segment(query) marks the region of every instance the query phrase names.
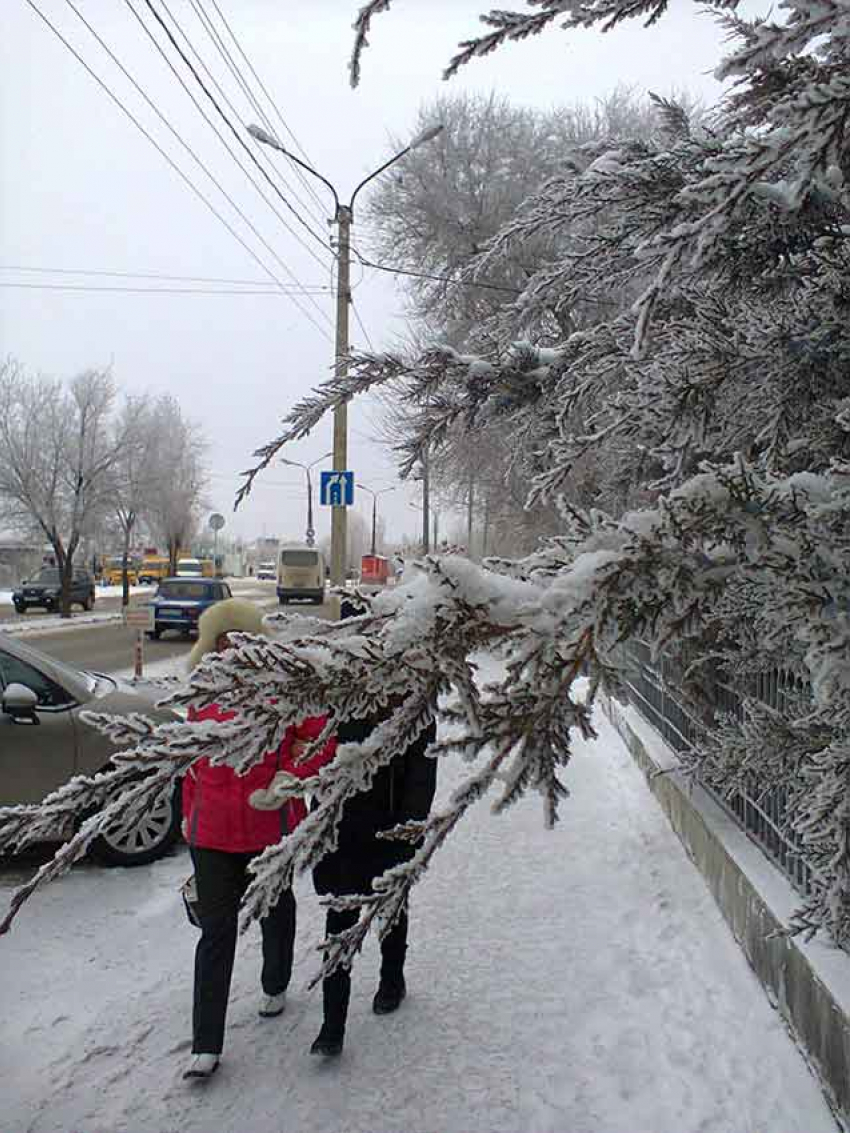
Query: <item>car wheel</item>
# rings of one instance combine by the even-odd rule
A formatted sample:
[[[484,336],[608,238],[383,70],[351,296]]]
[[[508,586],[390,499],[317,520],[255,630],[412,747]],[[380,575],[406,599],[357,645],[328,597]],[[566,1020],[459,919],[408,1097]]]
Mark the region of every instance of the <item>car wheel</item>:
[[[26,605],[18,604],[16,602],[15,607],[16,612],[20,615],[25,613],[27,608]]]
[[[147,864],[163,857],[179,838],[182,813],[181,794],[179,784],[173,791],[163,795],[132,831],[128,832],[119,829],[108,830],[94,841],[89,848],[92,856],[105,865],[131,867]]]
[[[84,610],[88,612],[93,609],[95,600],[93,595],[89,594],[84,600],[82,604]]]
[[[151,630],[147,631],[147,635],[149,639],[155,640],[159,639],[162,631],[157,625]]]
[[[279,604],[282,606],[288,604],[288,600],[287,598],[283,596],[279,596]]]

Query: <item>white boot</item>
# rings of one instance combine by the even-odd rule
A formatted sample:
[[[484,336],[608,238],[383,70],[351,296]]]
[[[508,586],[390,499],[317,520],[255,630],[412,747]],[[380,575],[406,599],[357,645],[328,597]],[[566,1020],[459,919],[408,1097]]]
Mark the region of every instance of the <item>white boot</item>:
[[[184,1079],[200,1078],[201,1079],[209,1078],[217,1069],[220,1061],[218,1054],[200,1053],[198,1054],[193,1054],[189,1066],[183,1075]]]
[[[285,1007],[286,995],[285,991],[275,995],[264,995],[259,1009],[259,1015],[262,1017],[276,1017],[283,1013]]]

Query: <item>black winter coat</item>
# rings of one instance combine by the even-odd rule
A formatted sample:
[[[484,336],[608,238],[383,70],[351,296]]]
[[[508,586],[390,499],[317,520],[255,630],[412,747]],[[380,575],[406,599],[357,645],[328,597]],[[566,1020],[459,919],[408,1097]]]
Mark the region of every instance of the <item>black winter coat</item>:
[[[436,788],[436,760],[425,756],[425,751],[436,735],[436,725],[432,723],[405,752],[399,754],[376,774],[370,787],[347,800],[340,823],[337,849],[314,867],[313,875],[316,892],[321,895],[331,893],[338,895],[370,892],[372,879],[391,867],[409,859],[414,849],[410,843],[377,838],[376,833],[412,819],[423,820],[429,813]],[[340,743],[363,742],[378,724],[376,719],[349,721],[338,728],[337,738]]]

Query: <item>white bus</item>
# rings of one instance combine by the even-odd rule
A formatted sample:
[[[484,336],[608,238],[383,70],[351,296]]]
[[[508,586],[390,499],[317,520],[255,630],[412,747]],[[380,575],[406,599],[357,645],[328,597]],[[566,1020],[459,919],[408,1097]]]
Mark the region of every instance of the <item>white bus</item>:
[[[283,605],[293,599],[305,599],[320,604],[325,600],[325,563],[321,551],[298,544],[280,546],[278,557],[277,592],[279,603]]]

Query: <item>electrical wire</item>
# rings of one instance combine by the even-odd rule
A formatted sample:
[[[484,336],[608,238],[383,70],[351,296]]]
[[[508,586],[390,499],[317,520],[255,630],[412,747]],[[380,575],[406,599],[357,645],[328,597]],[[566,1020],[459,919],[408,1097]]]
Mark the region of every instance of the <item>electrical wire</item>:
[[[189,0],[190,5],[214,47],[223,60],[226,67],[236,79],[237,86],[244,92],[252,106],[255,100],[252,92],[235,66],[216,28],[197,0]],[[166,0],[161,0],[163,6],[197,62],[203,70],[232,115],[246,127],[247,125],[224,89],[191,41],[189,37],[169,8]],[[309,206],[286,179],[271,163],[261,149],[259,154],[265,159],[266,163],[283,182],[286,191],[308,214],[311,220],[322,228],[326,222],[323,216],[315,217]],[[289,204],[290,209],[310,234],[328,251],[327,241],[304,220],[293,206]],[[266,177],[270,180],[267,170]]]
[[[27,4],[111,100],[160,154],[168,164],[194,194],[248,253],[262,269],[278,286],[283,287],[282,283],[248,244],[237,232],[179,166],[88,64],[58,29],[38,7],[33,0],[26,0]],[[154,106],[163,121],[208,176],[227,197],[226,193],[192,150]],[[317,329],[330,340],[330,336],[294,298],[294,303]],[[115,62],[149,103],[153,105],[126,69],[116,59]]]
[[[151,42],[198,111],[216,135],[228,154],[236,163],[263,200],[272,210],[279,221],[304,249],[324,268],[324,263],[293,229],[274,204],[269,200],[252,175],[232,149],[213,121],[209,117],[171,61],[130,0],[125,0],[125,4],[132,13]],[[186,59],[170,32],[155,10],[154,15],[184,60]],[[285,265],[276,252],[267,245],[288,276],[296,282],[298,277]],[[325,313],[313,301],[313,305],[322,317],[330,323]],[[145,1],[150,9],[150,4]]]
[[[237,295],[252,296],[262,295],[277,298],[291,298],[296,292],[282,292],[271,288],[259,290],[246,289],[202,288],[153,287],[122,285],[98,285],[4,281],[0,281],[0,288],[10,288],[32,290],[52,290],[74,292],[100,292],[177,295],[181,294],[202,295],[233,296]]]
[[[204,11],[201,0],[189,0],[191,7],[213,43],[215,48],[258,116],[270,133],[274,134],[274,128],[255,95],[248,82],[241,73],[221,35],[208,14]],[[315,223],[322,227],[326,221],[327,208],[323,207],[320,199],[294,161],[290,166],[300,176],[300,180],[319,204],[319,211],[315,212],[315,205],[304,200],[293,186],[280,171],[273,166],[277,175],[281,178],[287,190]],[[214,4],[215,9],[237,47],[241,51],[238,42],[218,6]],[[239,117],[232,104],[228,103],[233,113]],[[204,68],[209,76],[209,70],[204,63]]]
[[[351,306],[356,320],[363,334],[370,349],[374,354],[375,348],[360,315],[357,307],[354,302],[353,295],[350,299]]]
[[[247,144],[197,70],[191,60],[183,50],[159,12],[151,0],[141,0],[159,25],[208,100],[212,105],[235,139],[281,201],[324,250],[328,250],[324,239],[311,228],[286,197],[257,158],[252,148]],[[179,26],[170,11],[165,0],[160,0],[175,26]],[[324,262],[310,249],[310,254],[324,266]],[[287,223],[286,228],[292,233],[291,227]],[[129,0],[124,1],[132,8]],[[299,240],[306,249],[306,244]]]
[[[500,291],[511,294],[518,295],[522,293],[520,289],[481,281],[476,281],[407,270],[377,263],[368,259],[352,246],[352,251],[361,264],[365,267],[393,274],[407,276],[462,286]]]
[[[236,48],[280,122],[283,129],[291,138],[295,146],[299,150],[307,164],[313,165],[304,148],[284,118],[277,104],[268,91],[233,31],[216,0],[211,0],[213,6],[219,16]],[[315,187],[296,163],[291,162],[293,171],[316,202],[323,213],[326,207]],[[269,120],[263,113],[259,106],[255,104],[257,109],[271,133],[275,132]]]
[[[94,269],[72,269],[40,266],[6,265],[0,264],[0,271],[17,271],[27,273],[105,277],[127,279],[143,279],[178,282],[198,283],[266,288],[276,287],[273,283],[260,280],[197,276],[176,275],[148,272],[113,271]],[[303,289],[323,293],[332,290],[325,285],[305,285]],[[292,289],[287,285],[280,285],[287,291]]]

